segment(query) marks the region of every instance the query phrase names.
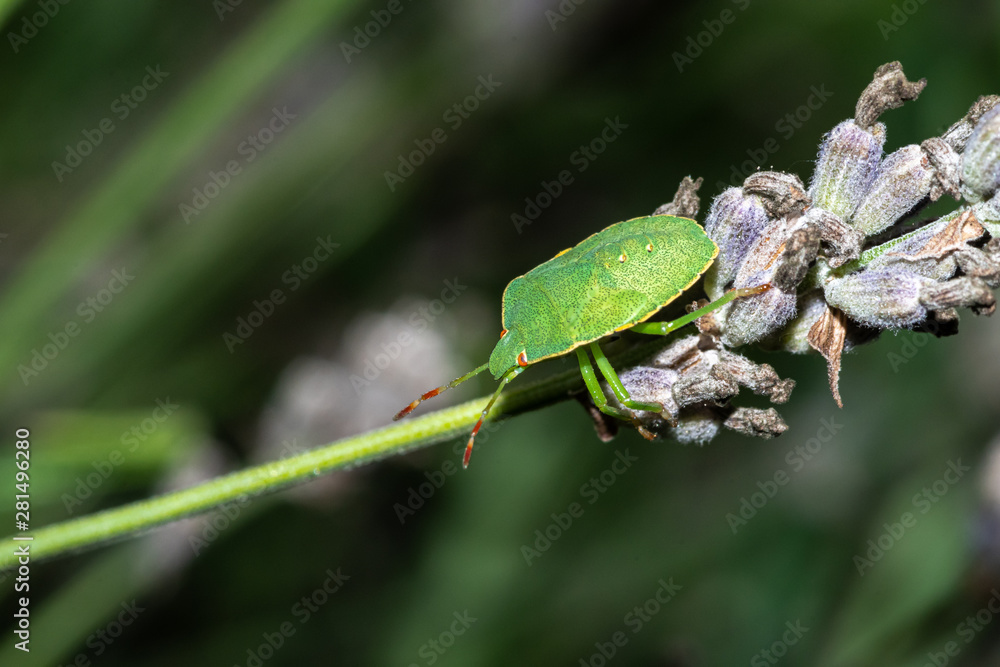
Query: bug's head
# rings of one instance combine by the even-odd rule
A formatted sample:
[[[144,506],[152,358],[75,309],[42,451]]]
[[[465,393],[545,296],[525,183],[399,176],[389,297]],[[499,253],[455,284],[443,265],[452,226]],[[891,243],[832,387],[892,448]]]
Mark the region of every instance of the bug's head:
[[[515,327],[503,332],[489,359],[489,369],[494,378],[498,379],[513,367],[526,365],[527,361],[525,357],[518,358],[525,351],[525,340],[520,330]]]

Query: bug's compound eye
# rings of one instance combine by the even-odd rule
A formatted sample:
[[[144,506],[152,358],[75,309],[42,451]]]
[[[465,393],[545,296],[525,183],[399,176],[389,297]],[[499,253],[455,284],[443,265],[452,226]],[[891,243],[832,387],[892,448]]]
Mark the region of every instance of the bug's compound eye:
[[[623,263],[626,261],[627,257],[625,253],[623,251],[618,258],[619,263]]]
[[[646,251],[648,252],[652,252],[653,251],[653,247],[652,243],[648,243],[646,247]]]
[[[526,353],[523,349],[517,358],[517,362],[520,367],[526,367],[528,364]]]
[[[502,329],[500,336],[501,339],[509,333],[507,329]]]

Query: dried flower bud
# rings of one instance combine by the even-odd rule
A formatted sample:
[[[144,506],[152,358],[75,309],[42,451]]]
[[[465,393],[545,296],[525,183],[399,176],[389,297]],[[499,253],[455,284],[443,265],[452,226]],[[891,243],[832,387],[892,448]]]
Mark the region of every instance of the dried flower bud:
[[[969,139],[963,154],[962,172],[964,196],[971,201],[976,202],[992,198],[1000,183],[1000,106],[993,109],[982,117]]]
[[[670,428],[670,436],[681,444],[703,446],[711,441],[718,433],[722,424],[722,417],[713,409],[705,407],[684,415],[678,422],[676,426]]]
[[[943,217],[906,236],[895,239],[872,250],[882,250],[881,254],[868,263],[868,269],[876,270],[896,264],[903,264],[909,272],[939,281],[945,280],[953,276],[957,268],[955,253],[969,247],[968,243],[983,237],[984,230],[973,211],[967,210]]]
[[[697,193],[704,180],[700,177],[696,180],[692,180],[689,176],[685,176],[682,180],[671,202],[662,205],[655,210],[653,215],[671,215],[692,218],[696,217],[700,207],[700,200]]]
[[[960,186],[962,163],[962,157],[947,142],[940,138],[931,138],[923,141],[920,145],[934,170],[935,175],[931,185],[930,196],[931,201],[936,201],[944,194],[948,194],[957,200],[961,197]]]
[[[952,280],[927,286],[922,289],[920,297],[921,303],[929,309],[940,310],[961,307],[970,307],[974,313],[982,315],[990,315],[995,309],[995,298],[988,286],[980,278],[970,277],[961,277]]]
[[[706,291],[713,300],[719,297],[725,291],[725,287],[735,276],[738,268],[747,252],[770,221],[760,197],[756,195],[746,195],[741,188],[734,187],[726,190],[714,200],[705,223],[706,232],[720,248],[719,256],[712,266],[706,279]]]
[[[797,175],[771,171],[755,172],[745,179],[743,186],[744,194],[760,195],[763,204],[769,215],[776,219],[801,213],[810,202],[804,186],[801,180]]]
[[[970,108],[966,115],[950,127],[941,137],[945,141],[957,152],[963,152],[968,140],[979,121],[984,115],[1000,103],[1000,95],[989,95],[980,97]]]
[[[885,139],[885,126],[877,122],[868,129],[863,129],[851,119],[839,124],[824,137],[809,191],[814,204],[835,214],[845,221],[849,221],[871,184],[879,164]]]
[[[828,304],[844,312],[851,319],[863,325],[880,329],[894,329],[910,327],[926,318],[927,311],[921,300],[922,289],[938,283],[930,279],[915,274],[898,265],[879,270],[867,270],[841,278],[830,279],[825,286],[824,292]]]
[[[788,426],[774,408],[765,409],[741,407],[735,410],[723,423],[725,427],[748,436],[768,439],[779,436],[787,430]]]
[[[796,298],[794,291],[786,292],[781,289],[771,289],[759,295],[738,299],[729,305],[725,315],[722,340],[727,346],[736,347],[759,340],[767,336],[782,326],[795,314]],[[794,232],[804,226],[801,217],[793,220],[785,219],[774,222],[757,240],[746,255],[734,281],[734,287],[751,287],[773,282],[775,274],[784,265],[781,261],[788,240],[792,238]]]
[[[890,154],[880,163],[875,178],[854,214],[851,224],[868,236],[881,232],[889,227],[929,195],[935,172],[919,145],[908,145]]]
[[[846,224],[837,215],[818,207],[811,207],[802,216],[802,222],[817,229],[822,243],[826,245],[826,258],[829,266],[835,268],[856,259],[860,256],[864,236],[862,232]]]
[[[786,243],[784,251],[778,261],[772,280],[773,285],[783,292],[794,293],[799,285],[805,277],[812,263],[816,260],[820,247],[820,234],[818,229],[808,224],[803,224],[793,231]]]
[[[926,79],[921,79],[915,82],[908,81],[899,62],[894,61],[878,67],[874,75],[873,80],[862,93],[856,106],[855,119],[860,127],[869,129],[886,110],[900,107],[906,101],[915,100],[926,85]]]

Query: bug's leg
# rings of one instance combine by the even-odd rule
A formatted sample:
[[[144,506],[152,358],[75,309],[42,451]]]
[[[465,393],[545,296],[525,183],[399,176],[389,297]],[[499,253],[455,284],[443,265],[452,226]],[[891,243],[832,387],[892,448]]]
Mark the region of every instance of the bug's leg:
[[[522,372],[525,368],[517,366],[508,371],[502,378],[498,387],[495,391],[490,400],[482,412],[480,417],[470,435],[465,451],[463,459],[463,468],[467,468],[471,455],[475,438],[489,412],[505,386],[509,382]]]
[[[480,373],[488,368],[488,363],[487,363],[445,385],[429,391],[425,393],[420,397],[401,410],[393,417],[393,421],[399,420],[406,416],[411,412],[423,401],[436,396],[448,389],[456,386]]]
[[[619,402],[633,410],[641,410],[659,413],[664,409],[660,403],[633,400],[627,390],[621,382],[616,372],[597,343],[593,342],[590,347],[598,366]]]
[[[609,415],[632,423],[644,438],[651,440],[656,437],[644,427],[632,413],[608,404],[607,398],[601,389],[594,370],[586,351],[581,347],[576,350],[584,382],[597,408],[602,412]],[[661,411],[663,407],[658,404],[645,404],[651,409],[657,412]],[[622,386],[612,368],[612,374],[620,386]],[[628,397],[627,391],[624,396]]]
[[[703,316],[710,313],[735,299],[760,294],[772,288],[771,282],[754,287],[748,288],[735,288],[730,290],[718,299],[695,311],[669,322],[644,322],[632,326],[630,330],[638,333],[654,335],[667,335]]]

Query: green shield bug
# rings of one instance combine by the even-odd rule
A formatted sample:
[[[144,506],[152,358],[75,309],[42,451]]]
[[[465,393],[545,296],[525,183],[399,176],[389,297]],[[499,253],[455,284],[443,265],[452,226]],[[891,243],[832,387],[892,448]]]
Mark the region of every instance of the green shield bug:
[[[619,402],[627,408],[662,413],[663,405],[632,400],[597,342],[602,338],[625,329],[650,335],[666,335],[737,298],[759,294],[771,288],[771,284],[732,290],[702,308],[670,322],[645,321],[692,286],[711,265],[720,250],[695,220],[665,214],[631,219],[611,225],[511,281],[504,290],[502,302],[502,334],[487,363],[441,387],[428,391],[394,416],[395,421],[408,415],[419,403],[461,383],[488,369],[500,383],[469,436],[462,467],[467,467],[476,435],[503,388],[529,365],[576,351],[583,380],[597,407],[606,414],[633,422],[645,438],[653,437],[629,412],[608,404],[584,346],[589,347],[597,366]]]

